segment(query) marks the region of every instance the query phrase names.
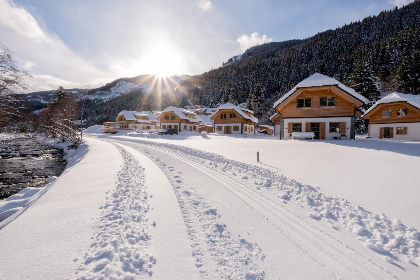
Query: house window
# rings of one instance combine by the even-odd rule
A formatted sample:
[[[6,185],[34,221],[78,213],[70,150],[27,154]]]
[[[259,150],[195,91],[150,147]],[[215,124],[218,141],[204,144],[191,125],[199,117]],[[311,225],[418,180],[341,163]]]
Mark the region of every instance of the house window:
[[[148,130],[152,128],[149,126],[147,126],[146,129],[148,129]]]
[[[239,126],[233,126],[233,131],[239,131]]]
[[[196,130],[196,126],[193,126],[193,130],[195,131]]]
[[[222,131],[222,126],[217,126],[216,129],[218,131]]]
[[[178,125],[174,125],[174,128],[177,132],[178,130]]]
[[[187,130],[187,125],[184,125],[184,130]]]
[[[397,116],[407,116],[407,109],[405,108],[401,109],[397,109]]]
[[[165,129],[166,129],[166,125],[162,125],[162,128]]]
[[[332,132],[340,132],[340,123],[338,122],[330,122],[329,132],[331,133]]]
[[[300,108],[304,108],[311,107],[311,98],[307,98],[303,99],[298,99],[297,102],[297,107]]]
[[[292,132],[302,132],[302,124],[300,123],[292,123]]]
[[[232,119],[236,118],[236,114],[232,113],[234,114],[230,114],[230,118]]]
[[[320,100],[320,106],[323,107],[334,107],[335,105],[335,97],[321,97]]]
[[[382,112],[382,116],[383,118],[390,117],[391,117],[391,110],[383,110]]]
[[[165,120],[169,120],[169,116],[166,115],[165,118]]]
[[[175,116],[173,114],[171,117],[171,120],[175,120]]]
[[[407,127],[396,127],[396,134],[399,135],[407,135]]]
[[[250,127],[250,133],[253,133],[253,127]]]
[[[221,114],[221,119],[226,119],[226,114]]]
[[[244,126],[244,130],[246,133],[247,129],[247,126]]]

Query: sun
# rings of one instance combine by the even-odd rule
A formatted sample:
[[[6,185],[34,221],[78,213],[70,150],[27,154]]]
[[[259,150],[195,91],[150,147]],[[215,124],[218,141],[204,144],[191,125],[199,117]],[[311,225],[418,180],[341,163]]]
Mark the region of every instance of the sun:
[[[159,77],[168,77],[177,74],[182,73],[184,66],[182,58],[179,52],[174,48],[169,45],[159,45],[157,46],[151,47],[149,51],[144,57],[142,68],[144,68],[147,73],[155,75]]]

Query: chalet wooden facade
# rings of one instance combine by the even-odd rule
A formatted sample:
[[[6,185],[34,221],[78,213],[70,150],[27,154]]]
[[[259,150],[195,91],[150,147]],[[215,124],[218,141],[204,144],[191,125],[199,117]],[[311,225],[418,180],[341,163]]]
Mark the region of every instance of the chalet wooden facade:
[[[140,132],[152,130],[157,129],[158,123],[155,116],[152,112],[146,111],[136,112],[138,111],[128,111],[124,110],[119,113],[117,117],[116,122],[108,122],[104,123],[104,127],[103,132],[108,132],[112,131],[112,132],[120,130],[135,130]]]
[[[234,105],[230,103],[227,103],[216,108],[216,109],[210,118],[214,123],[214,132],[220,134],[255,134],[255,126],[258,122],[258,119],[253,116],[253,112],[244,108]]]
[[[160,123],[160,129],[171,128],[175,129],[180,132],[187,131],[198,132],[199,125],[202,119],[194,113],[185,109],[170,106],[163,111],[158,118],[158,120]]]
[[[381,99],[370,108],[366,112],[363,118],[369,121],[369,136],[376,138],[390,138],[406,140],[420,140],[420,96],[400,93],[391,93],[391,94]]]
[[[367,103],[367,101],[363,96],[334,79],[318,73],[316,73],[298,84],[275,103],[274,107],[279,114],[273,116],[272,120],[277,122],[280,121],[280,139],[292,139],[292,132],[314,132],[315,136],[314,139],[354,139],[355,135],[354,128],[354,122],[355,114],[358,108]]]

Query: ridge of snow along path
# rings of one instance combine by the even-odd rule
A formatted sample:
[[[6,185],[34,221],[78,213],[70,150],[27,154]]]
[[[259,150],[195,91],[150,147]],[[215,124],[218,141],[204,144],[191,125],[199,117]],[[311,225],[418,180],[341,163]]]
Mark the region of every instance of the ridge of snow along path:
[[[199,207],[192,207],[202,204],[218,217],[215,230],[221,232],[227,231],[230,237],[236,236],[246,244],[251,244],[254,251],[259,257],[251,259],[253,265],[248,276],[252,279],[273,278],[280,277],[290,279],[305,277],[311,274],[311,279],[347,278],[352,279],[402,279],[419,277],[419,233],[413,228],[407,228],[398,220],[392,220],[384,215],[377,215],[337,197],[328,197],[315,188],[303,185],[267,169],[232,161],[220,156],[176,145],[153,143],[139,140],[131,141],[126,139],[122,141],[112,140],[138,149],[153,158],[172,181],[186,221],[186,225],[192,224],[196,225],[209,218]],[[207,233],[204,239],[194,229],[189,238],[193,244],[202,239],[201,246],[196,263],[204,267],[201,276],[230,275],[235,272],[235,259],[219,255],[217,249],[210,249],[215,240]],[[218,263],[212,271],[212,259]],[[209,250],[202,246],[205,241]],[[207,227],[201,225],[205,233]]]

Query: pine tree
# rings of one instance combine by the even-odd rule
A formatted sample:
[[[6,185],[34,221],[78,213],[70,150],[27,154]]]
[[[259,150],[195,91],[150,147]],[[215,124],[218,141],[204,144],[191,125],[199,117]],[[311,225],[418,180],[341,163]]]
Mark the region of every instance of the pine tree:
[[[354,90],[362,95],[369,100],[370,105],[374,104],[378,100],[380,99],[380,94],[377,83],[377,78],[373,74],[371,68],[369,64],[363,56],[359,60],[350,78],[350,87],[354,89]]]
[[[77,136],[77,129],[75,121],[77,118],[77,104],[72,95],[68,92],[62,87],[59,87],[57,91],[54,92],[50,100],[48,107],[46,111],[46,115],[44,123],[44,130],[52,137],[60,138],[64,141],[72,142],[76,144],[79,140]]]
[[[396,77],[397,83],[398,91],[411,94],[420,94],[420,51],[417,51],[412,54],[404,59],[403,60],[397,71]]]

